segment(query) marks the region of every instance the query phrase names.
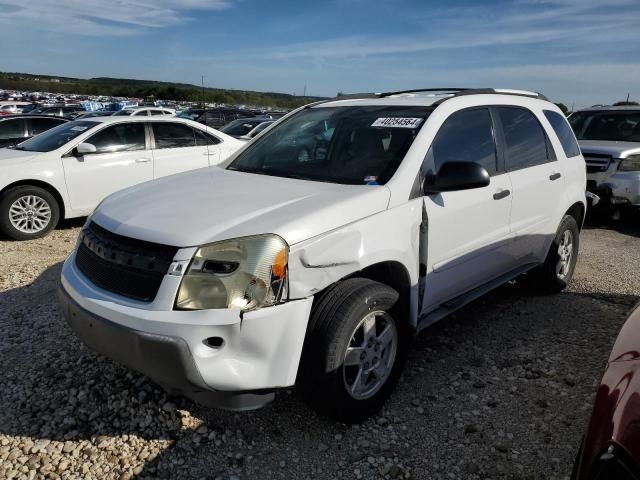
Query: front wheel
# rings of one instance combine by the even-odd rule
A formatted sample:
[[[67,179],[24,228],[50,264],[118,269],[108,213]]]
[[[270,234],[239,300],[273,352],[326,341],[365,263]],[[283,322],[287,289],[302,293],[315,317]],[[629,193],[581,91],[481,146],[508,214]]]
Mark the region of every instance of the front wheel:
[[[7,191],[0,198],[0,231],[14,240],[28,240],[45,236],[59,221],[60,209],[56,199],[47,191],[39,187],[31,186],[18,186]]]
[[[334,285],[320,298],[314,308],[310,321],[310,326],[304,348],[298,384],[305,398],[318,410],[347,423],[355,423],[363,420],[377,412],[391,393],[400,375],[406,354],[408,334],[405,320],[397,317],[399,309],[394,308],[398,300],[398,293],[386,285],[364,278],[352,278]]]
[[[579,229],[574,218],[566,214],[561,222],[551,246],[544,264],[531,272],[531,276],[537,289],[547,293],[557,293],[565,289],[571,281],[576,265],[579,247]]]

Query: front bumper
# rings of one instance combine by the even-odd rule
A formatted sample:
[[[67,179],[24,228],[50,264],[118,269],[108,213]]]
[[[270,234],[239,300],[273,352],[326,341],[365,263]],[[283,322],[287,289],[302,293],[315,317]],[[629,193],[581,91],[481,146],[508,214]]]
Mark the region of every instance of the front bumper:
[[[206,310],[198,311],[150,310],[148,305],[143,305],[99,289],[90,282],[76,269],[73,254],[64,264],[61,278],[60,299],[66,319],[79,338],[92,349],[147,376],[169,390],[184,394],[204,404],[231,409],[245,409],[256,408],[269,401],[274,395],[264,396],[264,392],[294,385],[312,301],[312,297],[240,314],[239,310]],[[206,341],[216,337],[217,343]]]
[[[640,173],[634,172],[617,172],[603,180],[599,179],[597,175],[587,175],[588,181],[587,190],[599,196],[601,199],[600,207],[625,206],[640,206]]]

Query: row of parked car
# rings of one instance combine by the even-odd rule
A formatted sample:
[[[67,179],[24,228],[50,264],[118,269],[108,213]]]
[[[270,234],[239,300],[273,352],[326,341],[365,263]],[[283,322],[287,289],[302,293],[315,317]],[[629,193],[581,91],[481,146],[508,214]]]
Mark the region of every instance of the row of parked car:
[[[0,228],[14,239],[42,237],[61,218],[90,215],[62,271],[60,297],[66,319],[78,336],[91,348],[149,376],[159,384],[210,405],[233,409],[255,409],[272,400],[277,389],[296,385],[312,406],[345,422],[357,422],[375,413],[389,396],[400,377],[410,337],[499,285],[522,276],[542,292],[560,292],[571,280],[578,256],[580,233],[586,212],[586,177],[608,171],[607,181],[627,175],[640,177],[633,141],[638,121],[633,110],[602,108],[580,112],[568,122],[559,109],[538,93],[503,90],[426,89],[320,102],[300,109],[266,128],[253,140],[245,143],[190,118],[140,115],[86,118],[62,124],[0,153]],[[636,479],[640,388],[635,376],[640,364],[637,314],[617,343],[574,474],[578,478]],[[597,147],[599,155],[610,155],[606,170],[596,172],[582,158]],[[227,127],[237,134],[255,125],[242,117]],[[199,120],[206,112],[191,112]]]
[[[48,129],[71,120],[80,120],[98,117],[111,116],[128,116],[132,117],[143,116],[176,116],[180,118],[190,119],[202,124],[222,131],[233,137],[248,140],[252,138],[278,118],[284,115],[284,111],[266,114],[237,109],[190,109],[176,114],[175,110],[162,107],[133,107],[111,112],[99,111],[86,111],[78,106],[50,106],[37,108],[13,114],[0,116],[0,147],[12,146]]]

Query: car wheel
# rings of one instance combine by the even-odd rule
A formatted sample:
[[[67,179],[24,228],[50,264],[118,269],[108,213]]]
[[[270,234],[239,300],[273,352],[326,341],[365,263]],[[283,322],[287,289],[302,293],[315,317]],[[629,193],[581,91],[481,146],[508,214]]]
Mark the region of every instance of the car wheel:
[[[42,237],[55,227],[59,219],[60,209],[56,199],[47,191],[39,187],[31,186],[20,186],[11,189],[4,193],[0,199],[0,230],[7,236],[15,240],[27,240]]]
[[[399,297],[395,290],[383,284],[363,278],[352,278],[336,284],[323,294],[314,306],[303,351],[298,384],[303,395],[317,410],[347,423],[360,422],[378,411],[391,393],[400,375],[406,355],[408,335],[407,323],[397,315],[398,311],[395,307]]]
[[[576,265],[579,247],[579,230],[575,220],[572,216],[565,215],[561,222],[555,237],[551,245],[544,264],[531,272],[531,276],[534,282],[534,286],[538,289],[546,293],[557,293],[565,289],[570,282],[572,278]]]

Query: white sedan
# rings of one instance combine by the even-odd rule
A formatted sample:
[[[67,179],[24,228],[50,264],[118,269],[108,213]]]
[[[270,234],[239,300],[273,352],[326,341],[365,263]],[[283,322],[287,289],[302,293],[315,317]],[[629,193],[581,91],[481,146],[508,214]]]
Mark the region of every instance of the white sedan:
[[[104,197],[123,188],[164,176],[219,164],[246,143],[190,120],[166,117],[114,117],[91,118],[67,123],[36,136],[12,148],[0,149],[0,231],[14,240],[25,240],[43,236],[56,225],[59,219],[87,216]]]

